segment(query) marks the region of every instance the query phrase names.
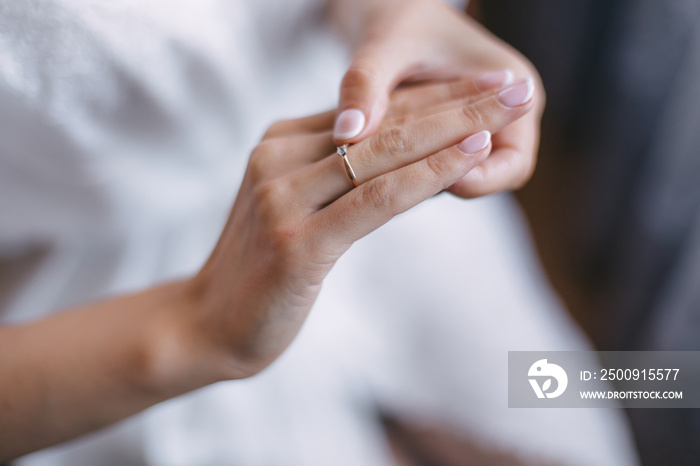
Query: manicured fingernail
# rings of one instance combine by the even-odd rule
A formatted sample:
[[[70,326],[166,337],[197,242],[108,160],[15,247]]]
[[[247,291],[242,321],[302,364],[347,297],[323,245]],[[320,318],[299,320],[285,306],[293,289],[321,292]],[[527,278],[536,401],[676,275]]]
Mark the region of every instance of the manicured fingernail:
[[[482,150],[487,147],[491,139],[491,133],[485,130],[474,134],[465,139],[460,143],[457,146],[458,149],[466,154],[474,154]]]
[[[477,89],[481,91],[484,91],[492,89],[497,89],[505,86],[509,84],[514,80],[514,74],[510,69],[488,72],[474,79],[474,84]]]
[[[525,103],[531,99],[534,92],[534,84],[531,78],[525,78],[514,83],[497,94],[497,98],[501,104],[507,107],[516,107]]]
[[[357,109],[348,109],[341,112],[336,121],[334,129],[334,138],[342,140],[351,138],[358,135],[363,130],[365,123],[365,116],[363,112]]]

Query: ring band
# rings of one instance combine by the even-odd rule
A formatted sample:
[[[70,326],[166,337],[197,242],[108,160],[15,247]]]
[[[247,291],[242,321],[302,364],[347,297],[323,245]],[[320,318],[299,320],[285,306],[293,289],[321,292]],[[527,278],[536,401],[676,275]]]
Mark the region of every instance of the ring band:
[[[348,155],[347,150],[347,145],[343,145],[337,148],[337,153],[343,160],[345,170],[348,176],[354,187],[358,187],[360,185],[357,181],[356,176],[349,162],[347,155]]]

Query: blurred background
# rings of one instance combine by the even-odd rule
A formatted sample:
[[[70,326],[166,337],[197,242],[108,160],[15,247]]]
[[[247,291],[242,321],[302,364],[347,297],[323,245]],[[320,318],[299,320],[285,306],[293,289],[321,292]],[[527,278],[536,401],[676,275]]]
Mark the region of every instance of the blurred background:
[[[466,202],[441,194],[357,243],[337,264],[298,339],[272,367],[250,380],[221,383],[161,404],[101,432],[19,459],[21,466],[92,465],[626,465],[697,464],[699,429],[697,410],[508,409],[506,371],[508,350],[697,350],[700,263],[698,126],[700,45],[697,29],[700,4],[694,1],[615,0],[566,2],[490,0],[470,3],[470,13],[532,60],[542,75],[548,96],[538,169],[532,181],[516,196],[503,194]],[[194,273],[212,249],[232,203],[249,154],[270,123],[333,108],[350,53],[326,18],[323,0],[200,1],[126,0],[117,4],[78,0],[0,0],[0,322],[21,323],[62,308]]]
[[[695,351],[699,350],[700,272],[700,193],[699,120],[700,86],[696,77],[700,69],[700,3],[693,1],[639,1],[521,2],[496,0],[472,5],[489,29],[527,55],[541,73],[548,95],[538,169],[532,181],[519,195],[534,231],[538,250],[552,282],[569,309],[600,350],[662,350]],[[644,464],[697,464],[700,460],[697,438],[700,434],[699,411],[694,409],[662,410],[627,410]]]

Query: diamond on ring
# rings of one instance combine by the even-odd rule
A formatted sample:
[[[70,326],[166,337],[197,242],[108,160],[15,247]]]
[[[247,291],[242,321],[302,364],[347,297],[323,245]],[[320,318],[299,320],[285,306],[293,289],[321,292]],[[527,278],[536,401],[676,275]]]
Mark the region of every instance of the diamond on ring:
[[[348,176],[354,187],[358,187],[359,183],[357,181],[356,176],[349,162],[348,158],[347,145],[344,145],[337,147],[337,153],[343,160],[345,171]]]

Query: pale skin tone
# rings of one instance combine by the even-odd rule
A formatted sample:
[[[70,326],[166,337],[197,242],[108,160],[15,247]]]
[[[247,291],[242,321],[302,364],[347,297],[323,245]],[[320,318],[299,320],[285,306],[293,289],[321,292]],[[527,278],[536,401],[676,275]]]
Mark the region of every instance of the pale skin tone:
[[[203,270],[197,276],[132,295],[87,305],[28,325],[0,328],[0,379],[14,382],[0,385],[0,461],[58,443],[109,424],[163,400],[220,380],[250,377],[271,363],[294,338],[310,309],[324,278],[336,260],[351,244],[401,212],[444,189],[466,198],[517,187],[528,178],[534,166],[539,120],[545,97],[536,73],[525,59],[471,20],[433,0],[335,0],[333,11],[344,29],[356,39],[357,53],[342,85],[339,111],[275,124],[251,157],[249,168],[221,240]],[[535,95],[525,104],[505,109],[483,85],[475,85],[472,77],[482,71],[512,69],[514,77],[533,76]],[[362,109],[368,122],[354,138],[332,140],[334,116],[346,108]],[[336,144],[356,141],[349,155],[362,185],[353,191],[333,150]],[[486,129],[495,134],[486,148],[467,156],[453,146],[466,136]],[[390,95],[398,83],[428,79],[461,79],[456,82],[403,91]]]
[[[506,126],[492,136],[493,150],[491,156],[457,182],[450,190],[462,197],[471,198],[520,187],[530,178],[535,167],[541,115],[545,104],[545,94],[537,71],[525,57],[492,34],[471,18],[447,5],[441,0],[334,0],[331,4],[332,15],[345,35],[355,46],[355,53],[351,64],[342,82],[338,112],[349,109],[358,109],[365,115],[365,124],[360,132],[352,137],[334,137],[338,144],[361,141],[377,130],[387,109],[391,91],[400,83],[428,79],[435,80],[476,74],[490,70],[509,70],[515,79],[530,76],[536,88],[533,111],[526,116]]]
[[[530,178],[535,167],[539,141],[540,121],[545,102],[545,95],[538,73],[526,58],[462,12],[456,11],[440,0],[334,0],[331,4],[331,15],[355,48],[352,62],[342,82],[335,135],[337,144],[360,141],[376,132],[385,114],[392,90],[402,83],[427,79],[436,80],[473,74],[489,70],[507,71],[514,79],[526,76],[532,77],[536,90],[533,100],[533,110],[523,117],[507,125],[492,136],[492,154],[449,188],[451,192],[465,198],[472,198],[521,187]],[[343,114],[347,111],[361,112],[363,122],[355,136],[347,136],[348,124],[342,124]],[[462,451],[461,458],[470,453]],[[469,0],[473,4],[479,0]]]
[[[333,264],[353,243],[411,207],[451,187],[488,157],[492,147],[484,131],[497,132],[530,112],[535,104],[532,96],[516,105],[504,105],[503,90],[475,85],[472,76],[456,81],[404,89],[393,94],[386,117],[373,136],[349,148],[349,156],[361,184],[354,190],[335,151],[332,134],[335,112],[274,124],[252,153],[242,185],[218,244],[203,269],[194,277],[148,290],[68,310],[29,324],[0,328],[0,380],[13,382],[0,384],[0,462],[100,428],[161,401],[218,381],[251,377],[272,363],[296,336]],[[461,142],[478,133],[486,146],[467,153]]]

